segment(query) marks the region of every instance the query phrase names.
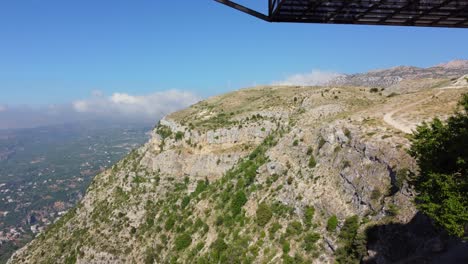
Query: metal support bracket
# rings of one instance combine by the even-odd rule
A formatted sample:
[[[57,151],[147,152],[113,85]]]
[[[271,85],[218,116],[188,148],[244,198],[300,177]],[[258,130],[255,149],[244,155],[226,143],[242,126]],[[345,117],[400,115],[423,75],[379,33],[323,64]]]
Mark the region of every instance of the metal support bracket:
[[[217,2],[228,6],[238,10],[247,14],[251,15],[268,22],[271,22],[270,18],[266,15],[254,10],[239,4],[233,2],[228,0],[214,0]]]

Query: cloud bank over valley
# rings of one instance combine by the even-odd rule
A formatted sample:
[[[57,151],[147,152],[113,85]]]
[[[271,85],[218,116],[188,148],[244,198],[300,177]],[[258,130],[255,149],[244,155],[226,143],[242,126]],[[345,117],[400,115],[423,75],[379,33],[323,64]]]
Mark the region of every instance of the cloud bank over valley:
[[[126,93],[114,93],[110,95],[106,95],[102,92],[97,90],[92,92],[89,98],[81,99],[68,104],[40,106],[11,106],[0,104],[0,129],[26,128],[76,122],[81,121],[93,121],[104,120],[114,122],[138,122],[152,124],[167,114],[184,108],[201,100],[199,96],[190,92],[178,90],[173,90],[161,91],[143,95],[133,95]]]
[[[272,82],[275,85],[298,86],[316,86],[325,85],[339,77],[345,76],[346,75],[337,72],[317,70],[314,70],[308,73],[300,73],[287,76],[284,80]]]

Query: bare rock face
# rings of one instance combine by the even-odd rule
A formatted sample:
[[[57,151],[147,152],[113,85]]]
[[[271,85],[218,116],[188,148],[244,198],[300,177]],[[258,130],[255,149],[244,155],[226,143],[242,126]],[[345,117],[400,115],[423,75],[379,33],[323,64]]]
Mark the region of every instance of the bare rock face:
[[[446,105],[455,101],[468,87],[461,86],[454,89],[428,91],[424,89],[396,99],[358,87],[258,87],[212,98],[162,119],[147,143],[95,178],[82,201],[48,229],[10,259],[9,263],[290,263],[335,263],[337,256],[346,249],[341,233],[347,219],[358,219],[357,238],[369,233],[365,240],[352,242],[360,257],[350,256],[355,261],[386,263],[407,260],[426,252],[437,255],[448,246],[427,220],[420,220],[413,202],[414,191],[408,185],[407,178],[417,173],[415,161],[406,153],[410,143],[406,134],[384,122],[383,116],[391,109],[424,102],[424,110],[440,105],[441,101],[423,99],[438,93]],[[417,76],[421,70],[417,68],[397,68],[382,72],[375,72],[366,77],[352,77],[370,84],[385,82],[387,86],[399,80],[399,72]],[[446,107],[430,114],[415,108],[411,117],[419,122],[431,117],[450,114],[451,110]],[[430,241],[420,250],[416,245],[422,241]]]
[[[235,164],[241,157],[245,156],[252,145],[257,145],[261,142],[276,128],[277,125],[267,120],[258,125],[246,125],[241,128],[237,127],[221,128],[204,132],[194,131],[189,131],[189,129],[167,118],[163,118],[160,122],[161,126],[169,127],[173,133],[181,132],[185,135],[179,139],[163,139],[159,134],[154,134],[153,138],[146,144],[145,151],[149,154],[142,157],[142,165],[146,166],[153,171],[158,171],[164,174],[180,177],[188,176],[194,179],[205,179],[216,180]]]

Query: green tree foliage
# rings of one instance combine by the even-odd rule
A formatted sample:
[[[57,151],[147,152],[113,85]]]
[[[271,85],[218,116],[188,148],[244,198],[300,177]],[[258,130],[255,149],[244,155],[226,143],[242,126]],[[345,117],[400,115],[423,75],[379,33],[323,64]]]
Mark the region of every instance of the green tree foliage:
[[[336,229],[338,224],[338,220],[336,215],[334,215],[330,217],[327,222],[327,230],[330,232],[334,232]]]
[[[205,181],[199,180],[197,181],[197,185],[195,191],[191,194],[194,196],[196,196],[206,190],[209,184],[209,182],[206,178]]]
[[[174,216],[170,216],[170,218],[169,216],[165,223],[165,230],[171,230],[173,227],[175,223],[175,218]]]
[[[184,132],[178,131],[175,135],[175,140],[178,141],[182,140],[184,136]]]
[[[359,227],[359,217],[357,216],[353,216],[346,219],[344,224],[340,232],[339,237],[344,240],[347,241],[352,241],[356,235]]]
[[[232,200],[231,207],[231,211],[234,216],[239,214],[241,211],[243,204],[244,206],[247,201],[247,198],[245,192],[241,191],[240,191],[236,193],[234,199]]]
[[[214,259],[219,260],[219,259],[224,251],[228,249],[228,247],[223,238],[222,237],[218,237],[213,243],[211,246],[212,251]]]
[[[433,219],[441,226],[447,230],[449,234],[463,237],[465,229],[468,225],[468,94],[465,94],[459,103],[460,109],[451,117],[446,122],[436,119],[429,123],[425,123],[418,127],[412,139],[412,145],[410,150],[410,154],[415,157],[420,168],[420,174],[412,182],[418,192],[416,199],[418,208]]]
[[[192,239],[190,235],[185,233],[180,235],[175,238],[175,249],[179,251],[188,247],[189,247],[192,242]]]
[[[272,211],[270,207],[265,203],[261,203],[258,208],[256,212],[256,220],[258,225],[263,227],[264,226],[269,222],[272,216]]]
[[[317,233],[309,233],[304,237],[304,241],[303,246],[305,251],[310,252],[316,249],[316,242],[320,239],[320,235]]]
[[[162,125],[158,125],[157,129],[157,133],[163,138],[163,140],[171,136],[172,135],[172,131],[169,127]]]
[[[360,225],[359,216],[353,216],[346,219],[344,224],[340,232],[339,236],[340,242],[340,246],[335,253],[337,263],[360,263],[362,258],[366,252],[366,236],[358,233],[358,230]]]
[[[150,248],[147,248],[146,252],[145,253],[145,258],[144,263],[147,264],[153,264],[155,260],[155,255],[154,251]]]
[[[282,249],[284,254],[288,254],[291,248],[290,243],[288,241],[284,241],[282,245]]]
[[[316,161],[313,155],[311,155],[309,159],[308,166],[310,168],[314,168],[316,165]]]
[[[184,208],[188,205],[190,201],[190,197],[189,196],[185,196],[182,200],[181,205],[182,208]]]
[[[313,217],[315,212],[315,208],[312,206],[306,206],[306,207],[304,211],[305,224],[308,226],[310,226],[312,223]]]
[[[297,139],[293,141],[293,146],[298,146],[299,141]]]

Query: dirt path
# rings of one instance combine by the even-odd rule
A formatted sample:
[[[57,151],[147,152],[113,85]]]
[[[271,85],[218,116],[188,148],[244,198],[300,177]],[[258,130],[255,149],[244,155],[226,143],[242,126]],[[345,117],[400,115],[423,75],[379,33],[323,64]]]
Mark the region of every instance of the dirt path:
[[[383,119],[386,123],[395,128],[405,133],[410,134],[411,134],[414,127],[413,125],[408,125],[401,122],[393,118],[393,117],[396,113],[404,111],[409,109],[419,104],[421,104],[432,99],[434,97],[436,97],[440,95],[444,92],[444,89],[440,89],[440,91],[434,95],[432,95],[424,99],[417,101],[394,110],[384,115]]]

